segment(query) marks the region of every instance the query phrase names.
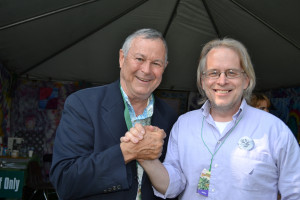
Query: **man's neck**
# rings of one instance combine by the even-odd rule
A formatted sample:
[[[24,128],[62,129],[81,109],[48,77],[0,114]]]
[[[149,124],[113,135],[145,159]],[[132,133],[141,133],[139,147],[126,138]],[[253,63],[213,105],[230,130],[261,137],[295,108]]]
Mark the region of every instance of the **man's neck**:
[[[227,122],[232,120],[233,113],[231,116],[231,114],[219,113],[216,111],[212,110],[210,111],[212,118],[215,120],[213,121],[222,122]]]
[[[133,108],[136,115],[137,116],[143,114],[144,110],[147,106],[148,105],[148,101],[149,97],[147,97],[143,98],[135,96],[129,94],[125,86],[127,86],[124,83],[123,84],[121,79],[121,86],[124,92],[128,98],[129,101]]]
[[[144,110],[147,106],[148,102],[148,99],[135,99],[129,98],[129,100],[135,112],[136,116],[143,114]]]
[[[210,112],[211,115],[214,120],[214,121],[221,122],[227,122],[232,120],[233,119],[233,115],[238,111],[239,107],[233,108],[221,108],[211,107]]]

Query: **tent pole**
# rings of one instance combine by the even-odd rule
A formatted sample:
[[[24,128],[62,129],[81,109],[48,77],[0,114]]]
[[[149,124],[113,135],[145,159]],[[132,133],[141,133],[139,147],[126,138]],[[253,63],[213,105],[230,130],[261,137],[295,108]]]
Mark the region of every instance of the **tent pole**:
[[[163,37],[165,38],[167,34],[171,24],[176,14],[178,6],[180,2],[180,0],[177,0],[176,4],[175,5],[172,13],[169,20],[168,19],[168,23],[166,27],[166,28],[163,33]]]
[[[206,0],[202,0],[204,6],[206,10],[210,20],[211,20],[213,26],[216,32],[218,38],[221,38],[222,37],[218,29],[218,27],[217,27],[213,17],[209,8],[207,4]]]
[[[31,70],[37,67],[43,63],[49,60],[67,49],[68,49],[82,40],[87,37],[93,34],[98,31],[107,26],[116,20],[120,18],[146,2],[150,0],[142,0],[138,2],[133,6],[126,10],[120,14],[116,16],[107,22],[103,24],[94,31],[91,32],[69,45],[53,54],[49,56],[41,61],[37,63],[31,67],[21,72],[20,71],[20,75],[24,75],[25,74]],[[92,0],[95,1],[99,1],[97,0]]]
[[[246,12],[259,21],[269,28],[271,30],[277,34],[291,44],[299,50],[300,50],[300,48],[297,44],[282,33],[276,29],[271,25],[256,15],[240,4],[234,0],[231,0],[231,2],[232,2]]]
[[[51,15],[58,13],[81,6],[87,4],[92,3],[99,0],[87,0],[87,1],[73,5],[63,8],[49,12],[36,16],[23,20],[10,24],[0,27],[0,30],[8,29],[9,28],[32,21]]]

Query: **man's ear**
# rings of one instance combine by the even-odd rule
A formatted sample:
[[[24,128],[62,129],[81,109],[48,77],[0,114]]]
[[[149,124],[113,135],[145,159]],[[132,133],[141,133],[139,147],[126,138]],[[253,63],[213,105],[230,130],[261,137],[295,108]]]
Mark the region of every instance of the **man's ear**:
[[[124,63],[125,58],[124,57],[124,53],[122,49],[120,49],[119,54],[119,65],[121,69]]]
[[[167,61],[164,68],[166,68],[169,63],[168,61]]]

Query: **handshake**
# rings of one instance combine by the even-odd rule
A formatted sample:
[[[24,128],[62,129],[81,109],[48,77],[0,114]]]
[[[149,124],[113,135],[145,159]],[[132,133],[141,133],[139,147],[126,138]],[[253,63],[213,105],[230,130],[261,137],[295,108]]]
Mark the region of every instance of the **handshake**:
[[[121,145],[120,143],[121,150],[123,154],[125,163],[127,163],[133,160],[138,160],[139,162],[143,162],[143,160],[152,160],[157,159],[161,156],[163,148],[164,140],[166,134],[163,129],[153,126],[143,126],[137,122],[134,127],[133,127],[122,137],[120,139]]]

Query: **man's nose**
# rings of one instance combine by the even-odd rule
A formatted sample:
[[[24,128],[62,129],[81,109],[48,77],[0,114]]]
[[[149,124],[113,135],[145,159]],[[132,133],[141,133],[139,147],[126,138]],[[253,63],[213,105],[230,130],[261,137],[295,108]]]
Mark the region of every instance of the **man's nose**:
[[[146,61],[142,64],[141,68],[142,72],[146,73],[150,73],[151,69],[151,62]]]
[[[225,72],[221,72],[217,80],[218,83],[221,84],[225,84],[227,80],[227,76],[226,76]]]

